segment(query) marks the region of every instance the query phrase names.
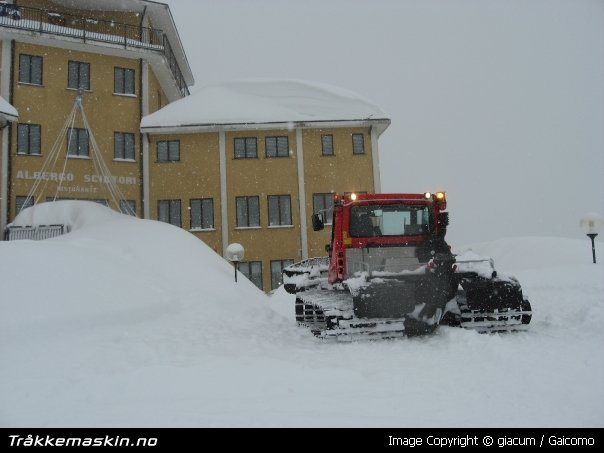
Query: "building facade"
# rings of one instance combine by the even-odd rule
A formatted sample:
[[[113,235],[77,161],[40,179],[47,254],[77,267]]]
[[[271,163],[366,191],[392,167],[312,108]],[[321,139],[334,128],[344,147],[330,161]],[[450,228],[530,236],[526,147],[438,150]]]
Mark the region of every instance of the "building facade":
[[[106,187],[95,183],[100,179],[92,158],[92,138],[102,152],[103,159],[118,185],[127,205],[142,217],[142,158],[143,148],[140,126],[141,118],[168,103],[188,95],[188,87],[194,80],[168,6],[160,3],[140,0],[101,1],[71,0],[22,0],[0,3],[0,95],[18,110],[19,118],[2,134],[2,155],[0,159],[0,226],[2,230],[25,204],[34,181],[42,179],[42,190],[36,194],[37,202],[58,198],[80,198],[104,202],[109,198]],[[80,95],[94,136],[89,137],[80,116],[76,116],[65,132],[64,127],[78,95]],[[46,162],[54,146],[61,147],[62,157],[55,162]]]
[[[326,255],[325,246],[330,240],[329,229],[314,233],[309,218],[314,213],[323,212],[329,223],[333,193],[360,192],[380,192],[378,152],[378,138],[390,122],[379,108],[356,95],[338,88],[304,81],[273,79],[255,79],[223,83],[205,87],[192,95],[142,119],[141,130],[148,139],[151,163],[148,178],[150,182],[149,217],[169,222],[188,230],[208,244],[219,254],[223,254],[230,243],[239,243],[245,247],[245,261],[240,269],[258,286],[268,292],[278,286],[283,266],[311,257]],[[165,149],[171,147],[180,151],[171,155]]]
[[[2,230],[31,200],[27,197],[37,183],[36,202],[58,199],[85,199],[109,204],[110,197],[93,160],[94,148],[98,148],[123,198],[115,209],[132,209],[137,216],[167,222],[191,232],[222,256],[231,242],[243,244],[246,258],[239,269],[260,288],[268,292],[279,284],[282,267],[301,259],[324,255],[330,231],[313,232],[309,217],[315,212],[324,212],[328,221],[333,193],[358,192],[380,192],[378,138],[391,122],[380,109],[352,93],[331,87],[298,81],[263,80],[213,86],[189,96],[193,78],[167,4],[140,0],[127,0],[95,2],[86,0],[22,0],[16,5],[0,5],[0,95],[16,108],[19,118],[9,115],[2,136],[0,220]],[[78,115],[69,124],[65,122],[80,95],[94,141]]]

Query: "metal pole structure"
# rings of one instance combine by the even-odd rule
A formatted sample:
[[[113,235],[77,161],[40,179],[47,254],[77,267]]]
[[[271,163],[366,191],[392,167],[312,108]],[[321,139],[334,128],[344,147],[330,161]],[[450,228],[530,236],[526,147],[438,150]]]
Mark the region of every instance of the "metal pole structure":
[[[238,264],[243,260],[244,254],[244,248],[241,244],[237,243],[232,243],[227,246],[225,253],[225,258],[233,263],[235,275],[235,282],[237,282],[237,278]]]
[[[599,234],[595,233],[588,233],[587,236],[590,237],[592,246],[592,249],[593,263],[596,264],[595,242],[595,237]]]

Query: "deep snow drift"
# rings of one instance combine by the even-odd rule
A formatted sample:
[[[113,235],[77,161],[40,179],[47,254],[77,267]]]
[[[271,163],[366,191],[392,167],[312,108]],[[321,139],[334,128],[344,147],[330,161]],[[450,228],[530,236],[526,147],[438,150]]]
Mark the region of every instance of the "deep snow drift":
[[[604,421],[604,365],[602,349],[604,337],[604,266],[591,264],[588,241],[548,238],[507,239],[472,247],[476,253],[493,256],[498,270],[517,275],[535,311],[529,332],[486,335],[454,328],[441,328],[430,337],[364,343],[330,344],[315,339],[293,322],[293,297],[279,290],[269,298],[243,277],[235,285],[231,266],[189,233],[166,224],[124,216],[97,205],[83,202],[59,202],[35,207],[34,222],[42,224],[69,219],[73,232],[47,241],[0,242],[0,362],[0,426],[558,426],[601,426]],[[26,209],[16,221],[29,224],[32,212]]]

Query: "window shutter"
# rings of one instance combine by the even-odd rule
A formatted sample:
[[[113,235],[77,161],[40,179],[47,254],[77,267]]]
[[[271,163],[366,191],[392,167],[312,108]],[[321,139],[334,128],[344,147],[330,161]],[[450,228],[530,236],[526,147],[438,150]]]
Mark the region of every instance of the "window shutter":
[[[237,221],[237,227],[244,227],[248,226],[247,205],[247,199],[244,197],[237,197],[236,201]]]
[[[114,133],[114,158],[115,158],[119,159],[124,158],[124,135],[121,133],[118,132]]]
[[[29,146],[31,154],[41,154],[41,125],[30,125],[29,130],[30,128],[29,135]]]
[[[251,276],[250,280],[259,288],[262,289],[262,273],[261,262],[252,262],[251,271]]]
[[[281,225],[292,225],[291,212],[291,200],[290,196],[282,196],[280,200],[280,217]]]
[[[87,156],[89,155],[88,144],[88,133],[87,131],[82,129],[82,130],[77,131],[79,132],[78,137],[78,154],[82,156]]]
[[[71,155],[77,155],[78,143],[77,136],[77,132],[75,129],[71,128],[68,131],[68,154]]]
[[[279,198],[276,196],[268,196],[269,219],[269,226],[279,225],[280,221],[279,220]]]
[[[75,62],[69,62],[68,65],[68,87],[71,88],[78,88],[78,64]]]
[[[26,55],[20,55],[19,60],[19,81],[25,83],[30,83],[30,57]]]
[[[180,159],[179,144],[181,143],[178,141],[169,141],[168,144],[169,160],[172,161],[179,161]]]
[[[234,140],[235,158],[245,158],[245,143],[244,139],[240,138],[235,138]]]
[[[159,201],[158,210],[158,220],[168,223],[169,221],[169,206],[168,201]]]
[[[331,135],[323,135],[322,138],[322,151],[323,155],[332,155],[334,154],[333,149],[333,136]]]
[[[30,83],[41,85],[42,83],[42,58],[35,56],[31,58],[31,78]]]
[[[362,134],[354,134],[352,135],[353,147],[353,154],[364,154],[365,150],[364,149],[364,135]]]
[[[134,147],[135,149],[134,138],[134,134],[129,133],[125,133],[127,134],[124,134],[124,146],[125,150],[124,154],[124,158],[134,160],[135,158],[135,152]]]
[[[161,141],[157,143],[157,159],[159,162],[163,162],[168,160],[168,146],[166,141]]]
[[[176,226],[181,226],[181,211],[180,200],[170,200],[170,223]]]
[[[249,197],[249,208],[248,206],[249,212],[250,226],[260,226],[259,207],[259,197]]]
[[[256,138],[247,138],[245,139],[246,147],[246,157],[251,158],[256,158],[257,156],[257,142]]]
[[[277,155],[283,157],[285,157],[289,155],[288,137],[284,136],[285,137],[277,137]]]
[[[279,283],[281,276],[281,263],[278,261],[272,261],[271,264],[271,289],[276,289]]]
[[[29,129],[28,125],[22,124],[18,124],[18,153],[24,154],[29,153]]]
[[[124,93],[124,72],[122,68],[114,68],[114,92],[117,93]]]
[[[133,94],[135,93],[134,82],[134,71],[130,69],[126,69],[125,72],[124,90],[123,92],[127,94]]]
[[[90,86],[90,79],[89,81],[90,73],[90,68],[89,64],[85,63],[80,63],[80,71],[79,75],[80,77],[79,84],[78,88],[81,88],[85,90],[89,90]]]
[[[274,137],[267,137],[266,140],[266,153],[267,157],[275,157],[277,153],[277,147],[276,138]]]
[[[214,227],[213,222],[214,215],[213,210],[213,199],[203,199],[202,202],[202,207],[201,212],[202,216],[201,221],[201,227],[205,229],[209,229]]]
[[[190,204],[191,212],[191,229],[201,228],[202,222],[202,211],[201,204],[200,200],[191,200]]]

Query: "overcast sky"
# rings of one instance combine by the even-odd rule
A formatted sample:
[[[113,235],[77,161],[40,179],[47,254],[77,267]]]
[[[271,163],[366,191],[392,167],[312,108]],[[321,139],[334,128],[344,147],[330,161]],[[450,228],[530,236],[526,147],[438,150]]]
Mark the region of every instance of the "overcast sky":
[[[393,122],[379,140],[383,192],[447,191],[451,216],[449,239],[455,245],[507,237],[536,235],[582,237],[578,219],[590,210],[604,215],[604,0],[163,0],[169,3],[196,80],[195,88],[220,81],[256,77],[291,78],[319,81],[355,91],[380,106]]]

